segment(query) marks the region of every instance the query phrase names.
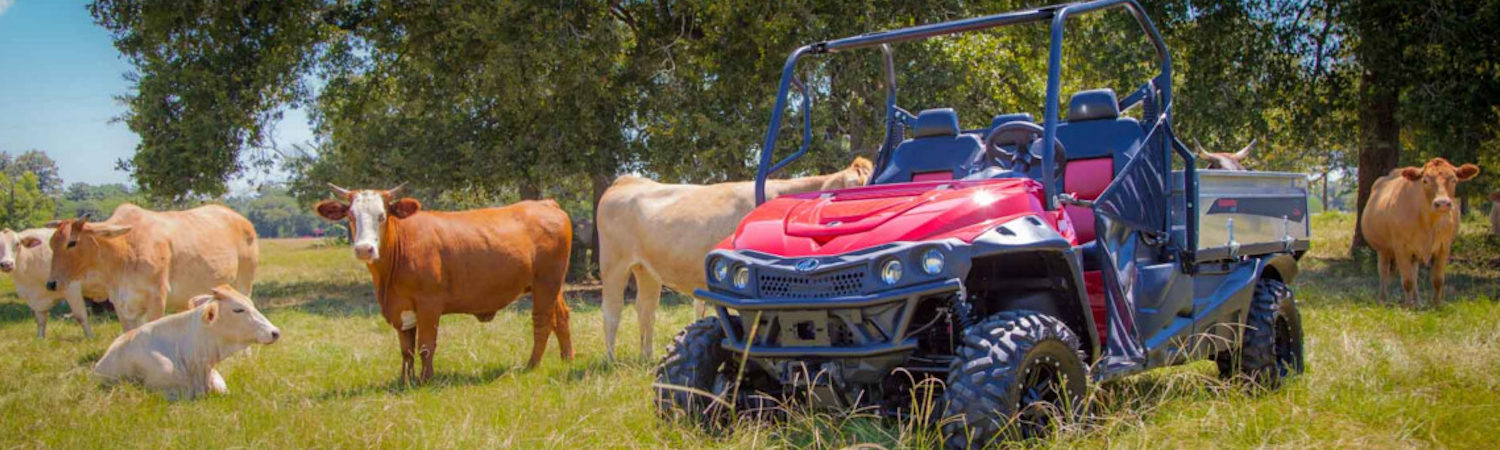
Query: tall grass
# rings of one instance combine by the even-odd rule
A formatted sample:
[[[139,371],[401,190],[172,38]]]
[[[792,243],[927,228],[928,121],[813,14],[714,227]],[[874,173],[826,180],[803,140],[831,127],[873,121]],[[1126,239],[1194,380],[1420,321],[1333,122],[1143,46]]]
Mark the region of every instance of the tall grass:
[[[555,342],[539,369],[523,370],[531,341],[528,302],[517,303],[485,325],[467,316],[446,316],[442,322],[433,383],[413,388],[397,382],[400,362],[396,336],[379,317],[366,273],[345,248],[312,245],[313,241],[264,241],[255,297],[266,316],[284,330],[282,342],[234,357],[221,366],[231,394],[177,404],[136,386],[100,388],[88,379],[89,368],[120,329],[112,318],[93,318],[98,339],[84,339],[76,324],[53,320],[47,340],[35,340],[29,310],[10,292],[0,297],[0,447],[305,447],[748,448],[931,447],[941,440],[935,428],[915,419],[882,419],[865,410],[830,413],[791,407],[773,419],[741,420],[728,433],[708,434],[680,422],[658,418],[651,403],[654,361],[639,361],[633,314],[627,313],[617,352],[626,360],[612,365],[604,362],[597,291],[569,290],[578,358],[569,364],[558,360]],[[1449,273],[1449,303],[1412,310],[1376,303],[1373,257],[1347,251],[1353,220],[1348,215],[1326,214],[1315,217],[1316,240],[1295,284],[1307,338],[1307,373],[1277,390],[1250,390],[1218,379],[1212,363],[1198,363],[1142,374],[1090,389],[1082,420],[1069,421],[1054,438],[1020,443],[1032,448],[1077,447],[1494,447],[1500,418],[1500,244],[1486,236],[1479,220],[1466,220]],[[657,352],[692,318],[691,308],[680,296],[666,296],[656,322]]]

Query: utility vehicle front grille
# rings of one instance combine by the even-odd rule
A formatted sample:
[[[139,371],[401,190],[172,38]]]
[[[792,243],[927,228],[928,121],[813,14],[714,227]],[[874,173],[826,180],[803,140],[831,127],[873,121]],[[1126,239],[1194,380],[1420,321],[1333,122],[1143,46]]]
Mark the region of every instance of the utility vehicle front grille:
[[[862,266],[833,272],[813,275],[805,275],[786,273],[764,273],[759,276],[760,295],[770,298],[787,298],[806,299],[850,296],[859,294],[864,283],[865,273]]]

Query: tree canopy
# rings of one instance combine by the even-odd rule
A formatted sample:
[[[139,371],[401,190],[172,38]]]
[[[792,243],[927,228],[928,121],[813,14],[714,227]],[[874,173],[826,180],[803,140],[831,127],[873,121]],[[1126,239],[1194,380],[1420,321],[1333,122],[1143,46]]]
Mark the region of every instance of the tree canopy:
[[[134,66],[125,122],[143,138],[134,158],[122,162],[147,196],[171,202],[220,196],[230,178],[281,163],[292,173],[291,193],[305,203],[326,195],[325,181],[352,187],[386,187],[404,182],[438,206],[475,206],[544,196],[558,198],[576,217],[585,216],[613,177],[631,171],[678,183],[747,179],[754,171],[784,57],[799,45],[831,38],[1044,5],[1035,0],[905,2],[876,0],[712,1],[558,1],[239,0],[222,1],[96,0],[89,8]],[[1217,152],[1259,142],[1252,168],[1342,174],[1356,171],[1362,187],[1394,166],[1437,155],[1496,168],[1492,148],[1500,148],[1500,37],[1489,29],[1500,22],[1500,0],[1163,0],[1145,5],[1173,51],[1178,134]],[[967,127],[978,127],[1000,112],[1041,112],[1048,38],[1044,24],[902,44],[895,49],[901,105],[908,110],[954,106]],[[854,155],[872,155],[883,137],[883,81],[878,51],[839,54],[804,63],[798,70],[812,92],[813,150],[784,176],[838,169]],[[1064,94],[1098,86],[1127,92],[1154,73],[1153,53],[1127,14],[1116,12],[1071,21],[1065,53]],[[305,108],[312,118],[317,140],[308,147],[281,148],[271,141],[269,128],[287,108]],[[797,146],[804,110],[792,107],[781,134],[778,155]],[[1500,185],[1487,173],[1467,195]]]

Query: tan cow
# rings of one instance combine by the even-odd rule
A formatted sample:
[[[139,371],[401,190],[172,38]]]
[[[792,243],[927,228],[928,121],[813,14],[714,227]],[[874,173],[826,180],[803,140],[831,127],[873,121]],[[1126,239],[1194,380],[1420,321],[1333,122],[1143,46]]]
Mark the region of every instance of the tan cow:
[[[1472,179],[1479,174],[1480,168],[1470,163],[1456,168],[1446,159],[1434,158],[1420,168],[1415,167],[1397,168],[1375,182],[1360,222],[1364,238],[1377,252],[1380,277],[1380,301],[1385,302],[1386,284],[1393,267],[1399,272],[1404,293],[1403,304],[1413,306],[1417,299],[1416,287],[1419,264],[1431,264],[1430,274],[1434,290],[1433,305],[1440,304],[1443,299],[1444,273],[1452,243],[1459,227],[1460,213],[1454,206],[1453,197],[1457,183]]]
[[[1244,160],[1248,157],[1256,144],[1256,140],[1252,140],[1247,146],[1236,152],[1232,153],[1219,153],[1206,151],[1195,138],[1194,142],[1197,147],[1197,151],[1199,159],[1208,163],[1208,169],[1217,169],[1239,171],[1245,171],[1249,170],[1243,164]]]
[[[229,392],[222,375],[214,369],[215,365],[255,343],[269,345],[280,339],[281,331],[261,314],[250,299],[226,284],[212,289],[212,294],[195,297],[191,301],[192,308],[151,322],[118,336],[94,367],[95,380],[108,385],[124,381],[139,382],[149,389],[164,391],[170,400],[197,398],[211,392],[221,394]]]
[[[642,355],[651,358],[653,324],[662,286],[687,294],[707,285],[703,259],[716,244],[732,234],[741,220],[754,206],[754,182],[733,182],[708,185],[664,184],[636,176],[622,176],[613,183],[601,197],[598,213],[599,242],[607,357],[614,358],[614,343],[624,305],[624,293],[630,277],[634,275],[637,287],[636,311],[640,322]],[[767,198],[789,194],[863,186],[873,170],[871,161],[857,157],[848,168],[832,174],[785,180],[770,180],[766,187]],[[703,316],[703,303],[694,300],[697,316]]]
[[[166,310],[187,310],[189,300],[198,295],[206,294],[216,285],[227,284],[250,296],[258,258],[257,236],[251,222],[225,206],[209,205],[183,211],[155,212],[124,203],[104,222],[92,223],[85,217],[60,221],[50,241],[53,258],[48,290],[64,289],[70,299],[82,286],[82,280],[96,280],[105,286],[125,331],[162,316]]]
[[[49,310],[66,297],[63,292],[47,290],[45,286],[49,274],[52,255],[50,247],[46,245],[55,230],[48,228],[33,228],[17,233],[7,228],[0,232],[0,270],[11,275],[18,296],[25,300],[34,314],[38,340],[45,337]],[[86,337],[92,338],[93,334],[88,319],[88,310],[85,297],[106,298],[101,288],[86,283],[86,287],[79,297],[66,298],[72,318],[80,324]]]
[[[1496,236],[1500,236],[1500,191],[1498,191],[1490,194],[1489,198],[1492,202],[1490,216],[1490,221],[1492,229],[1492,234]]]

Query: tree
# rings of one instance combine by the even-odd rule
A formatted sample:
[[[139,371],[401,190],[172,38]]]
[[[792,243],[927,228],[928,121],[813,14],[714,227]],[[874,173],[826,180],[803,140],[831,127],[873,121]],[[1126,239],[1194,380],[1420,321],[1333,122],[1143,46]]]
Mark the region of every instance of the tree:
[[[0,225],[14,230],[19,230],[39,226],[52,218],[56,206],[54,202],[40,190],[37,176],[30,172],[23,172],[17,177],[0,171],[0,203]]]
[[[62,187],[62,182],[56,162],[49,157],[46,153],[40,150],[32,149],[18,155],[13,158],[7,154],[0,158],[0,164],[7,175],[13,178],[17,178],[23,173],[28,172],[34,174],[37,178],[41,191],[48,195],[55,195],[59,193]]]

